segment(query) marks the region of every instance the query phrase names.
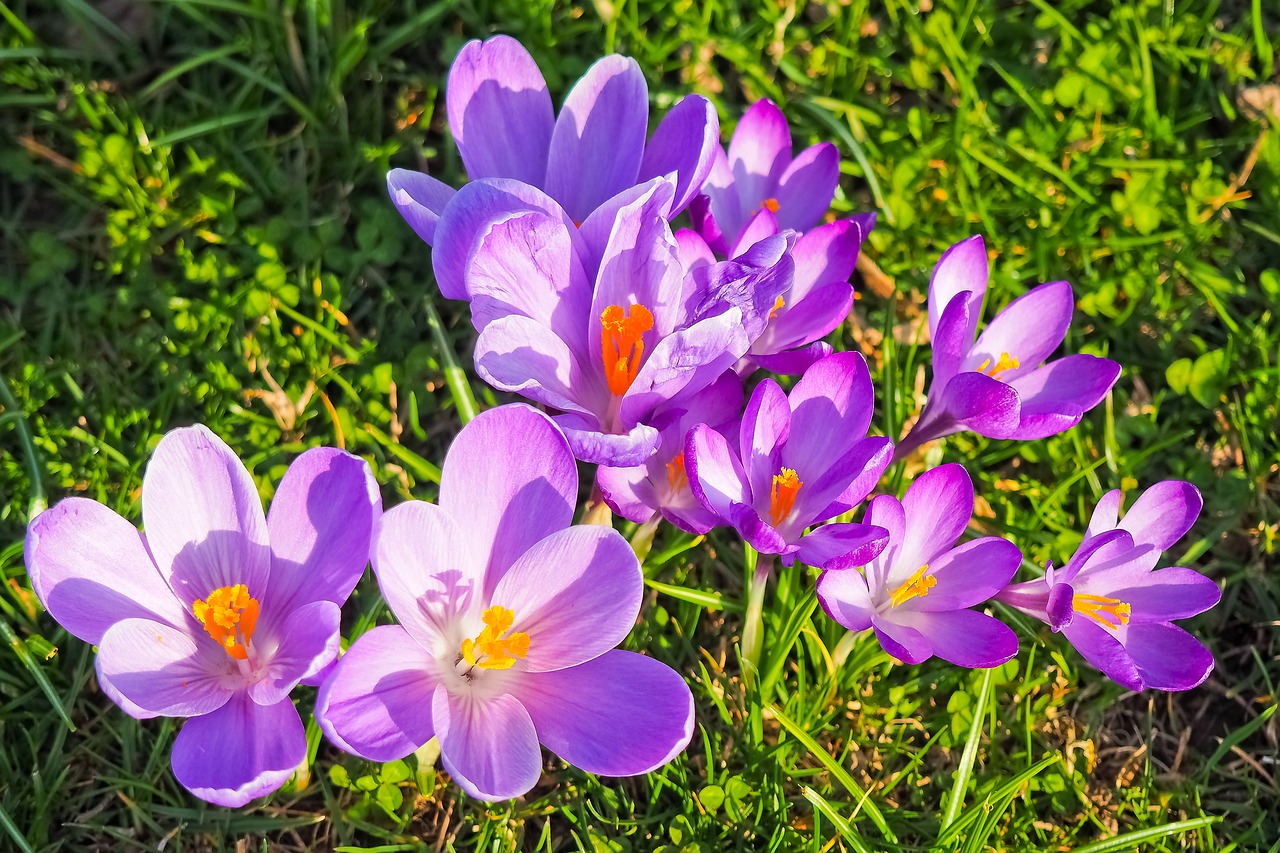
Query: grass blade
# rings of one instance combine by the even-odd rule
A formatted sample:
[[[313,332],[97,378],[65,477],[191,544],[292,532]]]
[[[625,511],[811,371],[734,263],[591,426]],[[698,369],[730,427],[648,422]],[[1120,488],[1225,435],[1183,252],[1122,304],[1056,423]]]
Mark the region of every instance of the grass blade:
[[[977,699],[973,707],[973,716],[960,763],[955,775],[952,789],[942,821],[943,831],[955,821],[962,803],[976,757],[983,721],[992,690],[992,668],[984,669]]]

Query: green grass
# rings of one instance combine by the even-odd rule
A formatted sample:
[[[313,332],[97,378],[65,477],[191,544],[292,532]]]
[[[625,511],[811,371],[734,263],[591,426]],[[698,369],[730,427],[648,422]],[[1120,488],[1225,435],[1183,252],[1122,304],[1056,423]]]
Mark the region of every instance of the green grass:
[[[1275,851],[1279,592],[1275,554],[1280,522],[1280,135],[1252,104],[1280,101],[1274,81],[1280,17],[1260,0],[951,2],[622,2],[187,0],[0,0],[0,378],[16,400],[0,398],[0,636],[0,849],[31,851],[400,850],[862,850]],[[388,501],[433,497],[438,464],[461,419],[447,379],[460,363],[482,408],[500,402],[469,370],[473,332],[458,304],[435,301],[441,321],[433,332],[429,252],[397,217],[382,187],[389,166],[423,167],[458,185],[463,173],[439,108],[447,63],[467,38],[514,34],[534,53],[558,98],[597,55],[616,50],[638,58],[659,110],[691,89],[714,99],[727,129],[751,100],[771,96],[789,113],[797,143],[832,139],[845,157],[839,210],[880,212],[866,254],[879,266],[836,344],[870,352],[886,433],[917,411],[928,349],[915,344],[929,271],[942,247],[979,230],[996,251],[990,301],[1002,305],[1036,281],[1070,279],[1079,302],[1068,350],[1104,353],[1126,365],[1113,396],[1066,435],[1023,445],[956,437],[941,450],[973,471],[988,531],[1012,536],[1035,566],[1070,554],[1098,496],[1172,477],[1193,480],[1206,495],[1205,515],[1173,553],[1223,584],[1223,604],[1191,624],[1219,660],[1210,682],[1184,695],[1129,695],[1084,665],[1062,639],[1007,611],[1023,642],[1018,658],[989,675],[941,665],[896,666],[867,635],[850,640],[813,605],[809,574],[781,572],[766,602],[762,678],[744,691],[736,652],[745,601],[742,546],[723,530],[696,544],[664,528],[647,563],[646,618],[626,644],[672,663],[691,681],[700,724],[686,754],[648,778],[603,782],[555,762],[527,799],[488,807],[465,798],[425,760],[379,767],[340,754],[318,739],[311,777],[252,811],[208,807],[183,792],[167,770],[175,722],[129,720],[96,691],[90,650],[41,613],[23,572],[24,523],[41,502],[80,493],[136,519],[142,468],[161,433],[196,420],[209,424],[239,450],[268,492],[303,447],[340,442],[371,461]],[[349,609],[348,637],[389,617],[367,584]]]

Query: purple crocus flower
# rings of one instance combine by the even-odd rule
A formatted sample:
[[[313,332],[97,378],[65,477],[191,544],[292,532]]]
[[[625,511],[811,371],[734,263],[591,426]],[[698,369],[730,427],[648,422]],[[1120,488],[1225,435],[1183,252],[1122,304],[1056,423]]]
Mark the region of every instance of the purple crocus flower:
[[[990,438],[1029,440],[1058,434],[1073,426],[1109,392],[1119,376],[1120,366],[1112,360],[1079,353],[1041,364],[1063,342],[1073,312],[1073,294],[1067,282],[1044,283],[1009,303],[974,340],[988,278],[987,252],[981,236],[974,236],[949,248],[939,260],[930,283],[928,305],[934,374],[925,408],[911,432],[898,446],[898,459],[923,443],[967,429]]]
[[[690,212],[699,233],[718,254],[726,256],[757,217],[766,214],[781,228],[804,233],[820,222],[830,208],[839,179],[839,153],[834,145],[824,142],[805,149],[793,159],[791,134],[783,112],[767,98],[752,105],[737,125],[727,152],[716,144],[715,161],[710,174]]]
[[[858,523],[828,523],[806,534],[806,529],[855,507],[872,490],[890,459],[893,444],[886,438],[866,437],[874,406],[872,385],[865,360],[857,353],[838,353],[813,364],[787,396],[772,378],[763,380],[754,390],[743,416],[737,452],[721,434],[702,424],[688,434],[685,451],[686,470],[692,491],[699,501],[761,553],[780,555],[787,566],[797,559],[814,566],[833,570],[862,565],[885,548],[886,534],[882,528]]]
[[[402,758],[436,736],[444,767],[469,795],[490,801],[524,795],[538,780],[542,767],[539,742],[584,771],[611,776],[642,774],[663,764],[684,749],[693,731],[692,693],[677,672],[649,657],[613,648],[631,631],[640,608],[643,586],[638,560],[621,534],[604,526],[570,526],[577,496],[577,470],[566,440],[549,418],[525,405],[513,404],[484,412],[459,432],[443,465],[438,505],[415,501],[400,504],[386,513],[373,549],[373,567],[384,597],[400,624],[377,627],[360,637],[340,660],[320,691],[315,714],[326,736],[346,750],[376,762]]]
[[[676,195],[667,215],[674,217],[690,202],[709,174],[718,145],[719,129],[716,111],[704,97],[690,94],[670,110],[648,141],[648,89],[643,75],[634,59],[613,54],[597,61],[569,92],[557,118],[545,81],[531,55],[514,39],[501,34],[482,42],[474,39],[463,46],[450,69],[446,92],[448,121],[470,179],[511,178],[541,189],[557,201],[575,222],[583,222],[601,203],[634,185],[659,176],[675,175]],[[398,210],[424,241],[434,245],[436,223],[456,191],[426,174],[397,168],[387,175],[388,190]]]
[[[1107,492],[1096,508],[1082,542],[1072,558],[1060,570],[1049,566],[1043,579],[1008,586],[996,598],[1036,617],[1065,635],[1086,660],[1116,682],[1136,691],[1148,688],[1168,691],[1187,690],[1204,682],[1214,665],[1212,654],[1189,633],[1170,623],[1204,612],[1219,602],[1221,592],[1214,582],[1193,569],[1174,567],[1154,570],[1160,556],[1189,530],[1203,506],[1199,491],[1188,482],[1161,481],[1144,492],[1120,521],[1121,491]]]
[[[340,609],[363,572],[382,502],[366,462],[334,448],[316,448],[301,454],[287,470],[266,517],[253,479],[229,447],[203,425],[171,431],[159,442],[144,477],[141,500],[146,537],[116,513],[95,501],[70,497],[36,518],[28,529],[25,548],[31,584],[53,617],[74,636],[99,647],[96,668],[102,690],[128,713],[140,720],[156,716],[189,717],[173,744],[172,765],[176,779],[199,798],[234,808],[279,788],[306,759],[305,728],[288,694],[299,681],[314,682],[338,654]]]
[[[439,225],[433,263],[443,293],[460,293],[471,300],[472,321],[480,332],[475,351],[476,372],[494,387],[520,394],[562,412],[556,419],[581,460],[620,468],[643,464],[657,449],[660,431],[651,422],[661,405],[699,393],[739,360],[763,329],[776,298],[790,285],[793,267],[788,235],[765,239],[738,259],[686,271],[666,217],[675,189],[666,179],[656,179],[614,199],[577,228],[558,204],[534,188],[511,181],[476,181],[461,190]]]
[[[817,580],[819,603],[835,621],[855,632],[873,628],[884,650],[904,663],[917,664],[935,655],[963,667],[994,667],[1015,656],[1018,644],[1014,632],[998,620],[972,608],[991,598],[1012,579],[1022,558],[1018,547],[999,537],[984,537],[955,545],[972,517],[975,491],[964,467],[953,463],[932,469],[914,479],[901,501],[890,495],[879,495],[870,502],[864,522],[889,530],[889,546],[865,567],[865,571],[826,572]]]

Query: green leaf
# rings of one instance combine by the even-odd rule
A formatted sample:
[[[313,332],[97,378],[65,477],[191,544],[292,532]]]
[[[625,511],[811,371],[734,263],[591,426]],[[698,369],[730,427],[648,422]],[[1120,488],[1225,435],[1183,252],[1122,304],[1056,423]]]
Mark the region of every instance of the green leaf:
[[[699,799],[705,809],[712,813],[718,811],[725,801],[725,792],[719,785],[710,785],[703,788],[699,795]]]

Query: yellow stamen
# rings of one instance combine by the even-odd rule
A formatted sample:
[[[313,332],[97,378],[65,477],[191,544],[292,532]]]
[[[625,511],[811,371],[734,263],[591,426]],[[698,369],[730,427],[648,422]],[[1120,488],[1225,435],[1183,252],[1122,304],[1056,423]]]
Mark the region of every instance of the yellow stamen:
[[[926,574],[929,568],[929,564],[924,564],[904,583],[891,592],[890,605],[896,608],[912,598],[925,596],[937,583],[936,578]]]
[[[994,367],[989,370],[987,369],[991,364],[991,358],[986,359],[978,368],[978,372],[984,373],[995,379],[998,374],[1006,370],[1019,368],[1020,365],[1017,357],[1011,357],[1009,353],[1003,352]]]
[[[1078,593],[1074,593],[1072,601],[1072,607],[1075,612],[1092,619],[1107,628],[1114,629],[1128,624],[1130,620],[1131,610],[1130,604],[1114,598]]]
[[[672,461],[667,464],[668,481],[672,491],[681,491],[688,486],[688,481],[685,466],[684,452],[683,451],[674,457]]]
[[[246,585],[239,584],[232,586],[219,588],[210,593],[206,599],[195,601],[192,606],[193,614],[211,637],[221,645],[228,655],[237,660],[246,660],[259,613],[259,601],[249,596]]]
[[[611,304],[601,313],[602,333],[602,360],[606,378],[611,395],[620,396],[626,393],[638,373],[644,349],[643,334],[653,329],[654,319],[648,308],[638,303],[626,308]]]
[[[782,468],[779,474],[773,476],[771,491],[771,503],[770,516],[773,527],[777,527],[791,514],[798,492],[803,485],[794,469]]]
[[[780,207],[780,205],[777,199],[771,197],[766,199],[762,202],[761,207],[767,209],[772,213],[776,214]]]
[[[785,302],[782,296],[777,296],[775,302],[775,303],[769,315],[769,319],[773,319],[784,306],[785,308]]]
[[[461,645],[461,656],[471,666],[478,666],[483,669],[506,669],[512,667],[518,658],[524,658],[528,652],[530,639],[527,633],[519,632],[504,636],[514,623],[515,615],[513,611],[500,606],[493,606],[483,611],[482,620],[486,626],[475,639],[465,639]]]

